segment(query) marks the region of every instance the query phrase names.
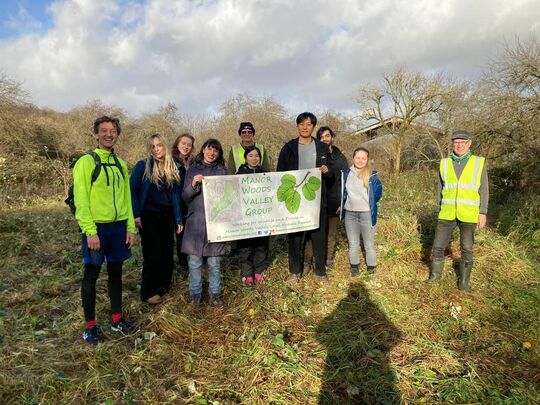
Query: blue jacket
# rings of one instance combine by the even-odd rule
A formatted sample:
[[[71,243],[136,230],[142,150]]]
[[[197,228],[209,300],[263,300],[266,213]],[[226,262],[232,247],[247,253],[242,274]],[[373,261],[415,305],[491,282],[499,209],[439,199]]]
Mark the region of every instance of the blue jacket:
[[[147,195],[151,184],[149,180],[143,178],[147,158],[137,162],[130,176],[130,182],[132,206],[134,218],[140,218],[143,211]],[[181,195],[182,189],[180,183],[173,185],[172,195],[173,201],[173,209],[175,220],[177,224],[183,224],[182,210],[181,207],[182,199]],[[154,160],[152,157],[151,166],[153,169]]]
[[[377,216],[378,202],[382,196],[382,183],[376,171],[374,169],[369,179],[368,189],[368,193],[369,203],[372,221],[372,226],[375,226],[377,221]],[[341,200],[340,219],[343,220],[345,213],[344,206],[348,196],[346,186],[348,176],[351,171],[350,167],[342,170],[341,177],[342,177],[341,186]]]

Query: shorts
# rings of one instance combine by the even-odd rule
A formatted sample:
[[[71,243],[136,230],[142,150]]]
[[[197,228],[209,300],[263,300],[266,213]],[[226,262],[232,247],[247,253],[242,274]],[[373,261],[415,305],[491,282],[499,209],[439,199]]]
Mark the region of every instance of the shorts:
[[[84,264],[101,265],[105,259],[108,262],[122,262],[131,257],[131,250],[126,246],[127,226],[126,221],[120,221],[109,223],[97,223],[97,234],[100,240],[100,250],[98,251],[88,249],[87,240],[87,236],[82,234],[82,252]]]

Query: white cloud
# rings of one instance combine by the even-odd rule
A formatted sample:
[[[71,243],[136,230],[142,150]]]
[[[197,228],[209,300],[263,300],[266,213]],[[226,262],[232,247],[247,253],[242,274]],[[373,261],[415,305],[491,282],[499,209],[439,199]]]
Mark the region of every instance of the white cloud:
[[[150,0],[146,2],[93,0],[57,0],[49,7],[54,20],[53,27],[44,34],[28,33],[0,42],[0,70],[21,81],[38,105],[64,110],[96,98],[121,106],[133,113],[152,110],[170,101],[175,102],[182,111],[202,113],[215,110],[219,103],[238,92],[248,92],[254,95],[270,95],[293,110],[308,110],[323,106],[335,110],[355,108],[353,99],[360,84],[378,79],[380,75],[400,65],[423,71],[443,71],[460,76],[475,76],[506,40],[538,34],[540,13],[536,0],[505,1],[425,0],[398,1],[320,0],[308,1],[255,0],[191,1]]]

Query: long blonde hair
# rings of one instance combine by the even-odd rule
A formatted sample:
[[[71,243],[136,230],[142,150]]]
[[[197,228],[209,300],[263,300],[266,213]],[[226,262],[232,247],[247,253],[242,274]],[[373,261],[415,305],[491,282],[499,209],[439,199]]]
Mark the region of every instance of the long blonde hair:
[[[363,152],[367,153],[368,161],[365,166],[361,169],[356,169],[353,162],[353,166],[354,168],[358,178],[363,180],[364,187],[367,188],[369,183],[369,179],[372,173],[372,166],[369,161],[369,150],[363,147],[357,147],[353,152],[353,161],[355,156],[358,152]]]
[[[148,180],[159,188],[163,182],[169,187],[172,187],[174,183],[180,183],[180,178],[179,171],[176,166],[171,155],[166,141],[162,135],[156,132],[147,139],[147,151],[150,155],[146,162],[143,178]],[[164,149],[164,156],[162,160],[159,160],[154,157],[152,153],[153,143],[156,139],[160,142]]]

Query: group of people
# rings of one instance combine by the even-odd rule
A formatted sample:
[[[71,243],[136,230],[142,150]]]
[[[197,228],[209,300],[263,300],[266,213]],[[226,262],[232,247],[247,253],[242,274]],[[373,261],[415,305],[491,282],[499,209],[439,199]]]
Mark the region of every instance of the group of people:
[[[137,328],[122,315],[122,264],[130,255],[139,233],[141,238],[143,262],[140,296],[142,301],[155,305],[168,299],[174,267],[175,243],[180,267],[188,267],[190,300],[193,305],[201,304],[203,293],[203,266],[208,266],[209,304],[221,305],[221,262],[227,244],[221,242],[208,242],[202,183],[205,177],[232,174],[264,173],[270,171],[270,160],[265,146],[254,142],[255,128],[251,122],[241,122],[238,132],[241,141],[232,146],[227,164],[220,141],[213,138],[205,140],[197,154],[193,156],[195,138],[187,133],[177,137],[171,151],[161,134],[152,134],[147,141],[147,157],[137,162],[129,176],[126,163],[113,152],[121,130],[118,118],[104,116],[95,120],[94,127],[97,148],[78,159],[73,169],[75,215],[81,230],[84,268],[81,293],[86,324],[82,339],[94,345],[103,340],[95,316],[96,283],[104,260],[107,264],[108,288],[112,311],[112,330],[128,335]],[[377,220],[377,204],[382,195],[382,182],[369,162],[369,151],[361,146],[352,152],[352,166],[334,143],[334,134],[331,128],[323,126],[313,135],[317,122],[315,114],[304,112],[296,118],[298,136],[282,146],[275,170],[282,171],[318,168],[321,173],[321,192],[318,229],[287,234],[290,283],[295,283],[312,270],[317,281],[325,281],[327,270],[332,268],[338,218],[344,222],[348,241],[351,277],[360,274],[361,242],[365,250],[367,273],[372,274],[376,269],[375,227]],[[461,229],[462,264],[458,287],[467,291],[472,265],[472,243],[475,225],[484,226],[487,207],[487,176],[483,159],[470,154],[470,135],[463,130],[453,133],[454,151],[450,158],[440,161],[440,212],[434,247],[434,259],[428,283],[440,279],[444,263],[444,251],[455,225]],[[233,246],[238,255],[243,283],[250,287],[263,282],[267,264],[269,236],[238,240]]]

